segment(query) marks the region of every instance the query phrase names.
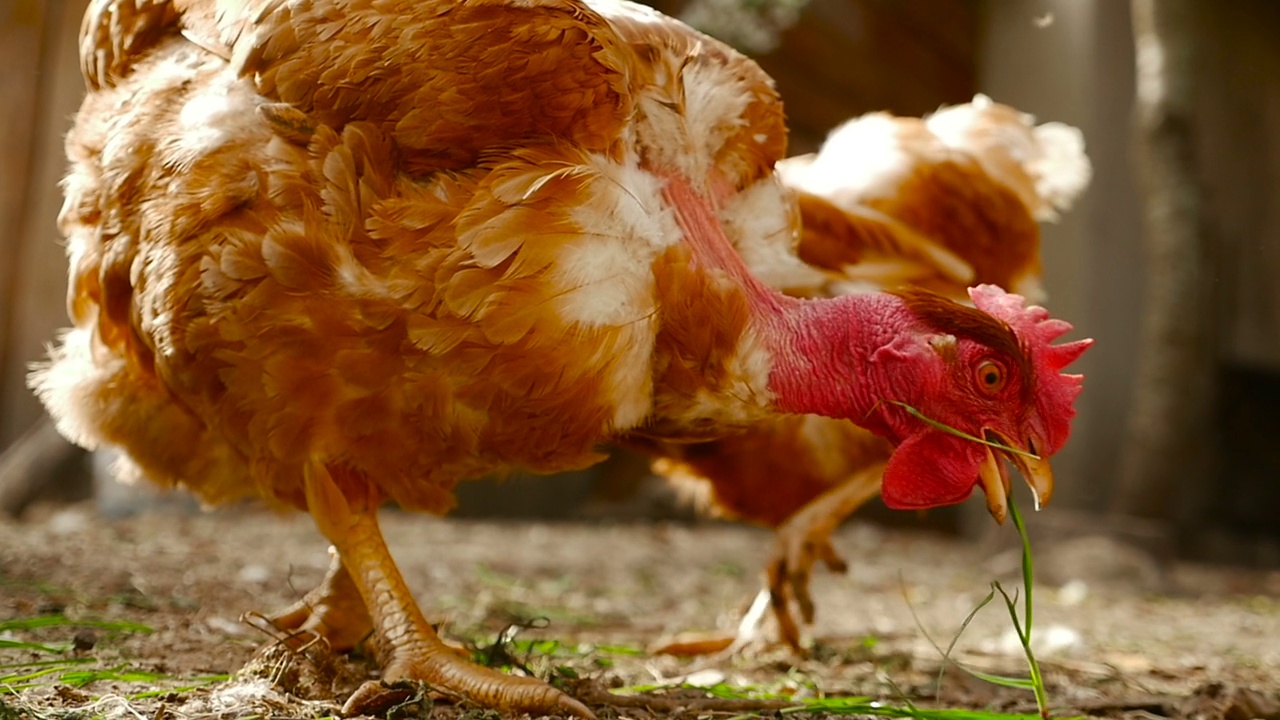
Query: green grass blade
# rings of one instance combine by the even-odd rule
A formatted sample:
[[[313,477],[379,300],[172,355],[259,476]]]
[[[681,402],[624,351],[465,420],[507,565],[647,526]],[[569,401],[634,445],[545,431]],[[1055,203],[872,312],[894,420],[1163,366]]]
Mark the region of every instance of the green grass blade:
[[[1029,678],[1018,678],[987,673],[970,668],[961,666],[967,673],[976,678],[999,686],[1018,689],[1029,690],[1034,690],[1035,684],[1033,679]]]
[[[888,403],[901,407],[914,417],[943,432],[980,444],[999,449],[1003,451],[1035,460],[1042,459],[1038,455],[1000,443],[977,437],[929,417],[914,407],[904,402],[888,399]]]
[[[1024,613],[1021,627],[1019,627],[1017,616],[1013,601],[997,583],[996,587],[1005,599],[1021,641],[1027,661],[1040,716],[1046,720],[1049,718],[1048,700],[1041,669],[1034,655],[1031,644],[1033,617],[1032,613],[1033,603],[1032,597],[1034,576],[1034,569],[1029,537],[1024,522],[1011,496],[1009,504],[1010,512],[1022,544],[1022,566],[1024,601]]]
[[[598,644],[593,646],[595,651],[614,655],[633,656],[641,656],[645,655],[645,651],[641,648],[624,645],[614,644]]]
[[[944,652],[942,652],[943,662],[940,668],[936,686],[941,689],[948,664],[953,664],[951,654],[959,640],[977,614],[995,598],[994,588],[973,608],[963,621]],[[932,638],[928,635],[910,603],[907,604],[919,630],[933,643]]]
[[[888,718],[909,718],[915,720],[1033,720],[1035,715],[1012,714],[979,710],[921,708],[909,702],[901,706],[874,700],[866,696],[844,697],[823,697],[792,700],[776,693],[764,692],[754,686],[733,686],[724,683],[707,687],[701,687],[684,684],[665,684],[641,685],[612,689],[611,693],[626,695],[676,689],[695,689],[717,698],[745,700],[783,700],[796,703],[774,711],[781,716],[801,714],[834,715],[855,715]],[[742,720],[761,717],[758,713],[747,713],[732,717],[727,720]]]
[[[95,662],[95,658],[85,657],[70,657],[47,660],[0,664],[0,670],[17,670],[48,666],[69,666]],[[0,675],[0,679],[6,676]]]
[[[1016,593],[1013,597],[1008,593],[998,581],[992,581],[992,589],[1000,594],[1004,602],[1006,609],[1009,614],[1020,644],[1025,644],[1029,642],[1029,635],[1024,632],[1019,616],[1017,615],[1016,598]]]
[[[0,650],[30,650],[49,653],[59,654],[65,652],[71,647],[66,644],[58,645],[52,645],[33,642],[12,640],[10,639],[0,638]]]
[[[203,688],[214,683],[227,681],[232,676],[225,674],[191,678],[191,684],[177,687],[156,689],[133,694],[128,696],[130,700],[134,701],[162,696],[172,693],[184,693]]]
[[[1025,639],[1029,644],[1033,621],[1033,604],[1032,597],[1034,576],[1032,554],[1028,535],[1024,521],[1015,503],[1011,500],[1009,504],[1011,519],[1020,537],[1022,552],[1022,570],[1024,585],[1024,605],[1023,624],[1025,628]]]
[[[31,618],[25,618],[12,620],[0,621],[0,632],[20,630],[29,630],[50,627],[66,627],[89,628],[120,632],[152,633],[153,629],[145,625],[131,622],[121,621],[73,620],[61,615],[47,615]]]
[[[33,680],[53,674],[57,673],[63,669],[59,667],[48,667],[28,673],[6,675],[0,678],[0,683],[4,684],[27,683]]]
[[[818,713],[834,715],[863,715],[892,718],[913,718],[917,720],[1021,720],[1034,718],[1034,716],[977,710],[920,708],[915,706],[901,707],[876,701],[863,697],[855,698],[827,698],[807,700],[793,707],[785,708],[778,712],[784,716],[799,713]]]

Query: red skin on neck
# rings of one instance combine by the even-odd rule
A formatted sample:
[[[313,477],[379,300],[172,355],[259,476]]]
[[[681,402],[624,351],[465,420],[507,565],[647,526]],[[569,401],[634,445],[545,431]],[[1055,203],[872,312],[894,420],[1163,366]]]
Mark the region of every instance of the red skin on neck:
[[[687,179],[675,172],[660,173],[668,182],[662,194],[672,206],[687,243],[693,248],[695,260],[728,272],[744,287],[752,309],[753,330],[762,334],[773,358],[770,385],[778,411],[851,419],[873,431],[887,435],[890,429],[874,414],[879,394],[874,392],[869,363],[871,355],[915,323],[900,299],[887,295],[845,296],[831,299],[803,300],[789,297],[763,284],[752,274],[726,236],[709,199],[695,190]]]
[[[900,445],[886,468],[881,494],[888,506],[904,509],[930,507],[964,500],[976,485],[979,465],[987,452],[980,445],[931,429],[886,400],[941,396],[947,377],[940,357],[919,338],[928,332],[900,297],[884,294],[854,295],[815,300],[793,299],[763,284],[751,273],[724,233],[711,202],[678,173],[662,173],[667,181],[663,196],[671,204],[696,261],[729,272],[746,291],[752,310],[752,329],[761,335],[772,356],[769,383],[775,409],[781,412],[818,415],[849,420]]]

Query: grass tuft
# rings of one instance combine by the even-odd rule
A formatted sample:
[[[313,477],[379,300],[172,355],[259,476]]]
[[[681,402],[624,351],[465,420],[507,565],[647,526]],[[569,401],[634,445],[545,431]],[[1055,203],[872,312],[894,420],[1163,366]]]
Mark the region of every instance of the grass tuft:
[[[1040,717],[1045,720],[1049,718],[1048,700],[1042,673],[1031,646],[1033,611],[1033,582],[1034,570],[1029,538],[1025,524],[1011,495],[1008,499],[1009,510],[1021,542],[1024,610],[1021,619],[1016,608],[1017,591],[1011,596],[997,580],[992,582],[990,592],[967,616],[945,651],[926,632],[912,607],[911,612],[919,629],[944,658],[944,664],[939,676],[939,688],[947,663],[953,664],[974,677],[1000,686],[1031,690],[1035,696]],[[979,672],[951,660],[951,654],[961,635],[979,611],[993,600],[997,592],[1002,597],[1026,657],[1029,670],[1029,678],[1015,678]],[[970,441],[1036,460],[1041,459],[1038,455],[972,435],[929,417],[909,404],[893,399],[885,402],[901,407],[912,416],[941,431]]]
[[[805,700],[801,705],[780,710],[780,714],[819,713],[838,715],[866,715],[891,718],[915,718],[920,720],[1026,720],[1037,716],[977,710],[945,709],[922,708],[910,703],[900,706],[873,700],[865,697],[852,697],[850,698],[818,698]]]
[[[907,700],[901,705],[875,700],[866,696],[796,698],[786,693],[753,686],[736,686],[723,683],[707,686],[680,683],[668,684],[638,685],[614,689],[610,693],[618,696],[659,694],[676,690],[697,690],[716,700],[761,703],[759,708],[739,708],[740,712],[728,720],[744,720],[768,715],[783,716],[806,714],[831,715],[853,715],[890,718],[913,718],[917,720],[1032,720],[1038,716],[979,710],[921,708]],[[695,707],[698,702],[686,699],[687,707]]]
[[[24,691],[44,686],[57,685],[79,688],[101,681],[155,684],[159,682],[182,682],[185,686],[144,692],[132,697],[142,698],[193,689],[228,679],[227,674],[192,678],[178,678],[164,674],[133,669],[126,665],[102,667],[98,658],[67,655],[73,646],[70,642],[55,644],[0,638],[0,650],[24,650],[62,656],[53,659],[21,661],[0,664],[0,696],[16,696]],[[146,625],[124,621],[76,620],[59,614],[0,621],[0,632],[7,633],[52,628],[90,628],[111,634],[150,633],[154,630]]]
[[[98,629],[110,632],[127,633],[141,633],[148,634],[154,631],[151,627],[137,623],[118,621],[74,620],[62,615],[44,615],[37,617],[0,621],[0,632],[28,630],[51,627],[69,627]]]
[[[1047,695],[1042,672],[1031,646],[1032,633],[1033,583],[1034,570],[1029,539],[1024,522],[1011,496],[1009,506],[1014,525],[1019,534],[1022,546],[1022,569],[1024,609],[1021,618],[1018,612],[1016,590],[1012,595],[997,581],[992,581],[990,591],[967,615],[945,650],[937,643],[924,627],[910,602],[908,606],[918,629],[943,658],[943,666],[940,670],[937,684],[940,689],[947,665],[953,665],[971,676],[998,686],[1032,691],[1035,697],[1040,718],[1048,720],[1050,716]],[[1002,597],[1026,657],[1029,673],[1026,679],[982,672],[959,663],[951,657],[954,647],[977,613],[993,601],[997,593]]]

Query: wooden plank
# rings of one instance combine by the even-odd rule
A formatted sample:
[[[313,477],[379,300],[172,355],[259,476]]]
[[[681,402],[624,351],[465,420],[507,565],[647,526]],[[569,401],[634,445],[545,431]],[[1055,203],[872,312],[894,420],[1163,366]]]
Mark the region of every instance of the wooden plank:
[[[1049,310],[1076,325],[1072,338],[1093,337],[1098,342],[1070,371],[1085,373],[1086,387],[1078,402],[1071,440],[1052,460],[1058,483],[1048,517],[1070,508],[1088,513],[1104,510],[1118,465],[1132,391],[1134,361],[1138,352],[1140,294],[1145,268],[1141,250],[1140,199],[1134,186],[1129,130],[1132,121],[1134,56],[1128,2],[1105,0],[989,0],[982,15],[980,88],[997,100],[1035,114],[1039,120],[1067,122],[1083,130],[1094,171],[1090,188],[1060,223],[1043,226],[1042,247]],[[986,533],[991,522],[981,503],[972,503],[972,529]],[[1041,28],[1033,20],[1052,12],[1053,23]],[[1044,515],[1027,518],[1032,524]]]
[[[45,15],[42,0],[15,0],[5,4],[0,20],[0,66],[6,69],[0,76],[0,93],[10,109],[0,114],[0,227],[6,230],[0,237],[0,247],[4,260],[0,265],[0,377],[5,381],[0,387],[0,408],[6,416],[10,403],[6,392],[9,378],[22,369],[11,367],[8,349],[13,338],[16,303],[17,279],[21,273],[20,254],[21,233],[14,231],[21,227],[28,197],[28,177],[32,160],[36,129],[39,125],[37,95],[41,41]],[[0,447],[6,446],[11,438],[0,433]]]
[[[17,235],[16,255],[20,266],[14,287],[16,301],[5,354],[5,373],[0,391],[4,396],[5,411],[0,419],[0,438],[12,440],[31,426],[44,411],[25,385],[26,365],[45,356],[45,347],[59,328],[67,325],[65,305],[66,261],[56,220],[62,200],[58,184],[66,169],[63,139],[84,91],[79,69],[77,43],[85,0],[45,0],[39,92],[35,105],[40,111],[29,174],[25,178],[28,193]]]
[[[864,0],[879,5],[887,12],[895,14],[898,23],[920,38],[926,47],[941,58],[962,68],[973,65],[979,48],[979,26],[981,18],[981,4],[970,0],[955,2],[938,2],[934,0]]]
[[[1197,85],[1200,90],[1196,119],[1197,161],[1201,169],[1206,225],[1214,249],[1210,261],[1219,273],[1217,306],[1220,334],[1219,343],[1224,361],[1280,372],[1280,266],[1280,140],[1275,131],[1280,125],[1280,47],[1273,41],[1280,29],[1280,6],[1259,0],[1234,3],[1217,3],[1201,7],[1201,47]]]

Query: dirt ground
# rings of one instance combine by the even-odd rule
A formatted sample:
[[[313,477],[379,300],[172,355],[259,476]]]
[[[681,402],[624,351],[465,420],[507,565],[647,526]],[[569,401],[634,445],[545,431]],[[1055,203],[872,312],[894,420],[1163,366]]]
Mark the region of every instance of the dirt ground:
[[[855,523],[843,528],[835,543],[853,567],[848,575],[815,574],[818,615],[811,654],[802,659],[778,647],[756,646],[732,657],[674,658],[644,650],[684,630],[732,630],[757,588],[772,536],[761,530],[719,523],[540,523],[438,519],[384,512],[384,530],[408,582],[431,618],[451,637],[487,646],[506,627],[545,617],[547,626],[522,630],[506,651],[538,674],[572,672],[584,680],[570,687],[603,717],[738,716],[755,709],[778,718],[774,705],[709,701],[699,692],[650,690],[610,701],[606,688],[684,684],[751,688],[792,697],[866,695],[889,704],[1035,713],[1030,693],[993,687],[951,669],[938,690],[939,655],[922,634],[911,614],[941,643],[949,642],[994,579],[1016,588],[1018,556],[920,532],[890,531]],[[279,610],[318,582],[327,564],[326,546],[305,516],[281,517],[254,510],[208,514],[155,513],[109,522],[85,508],[71,508],[0,526],[0,629],[0,719],[59,717],[156,718],[320,717],[336,713],[345,692],[374,671],[369,661],[292,653],[240,619],[243,612]],[[1185,565],[1166,574],[1102,541],[1080,540],[1059,548],[1036,546],[1041,578],[1035,598],[1036,650],[1045,669],[1054,716],[1280,718],[1280,574]],[[1026,673],[1006,615],[995,603],[981,612],[957,645],[956,657],[976,669],[1011,674]],[[112,625],[23,627],[28,620],[51,615]],[[455,717],[460,710],[441,702],[408,704],[415,712]]]

